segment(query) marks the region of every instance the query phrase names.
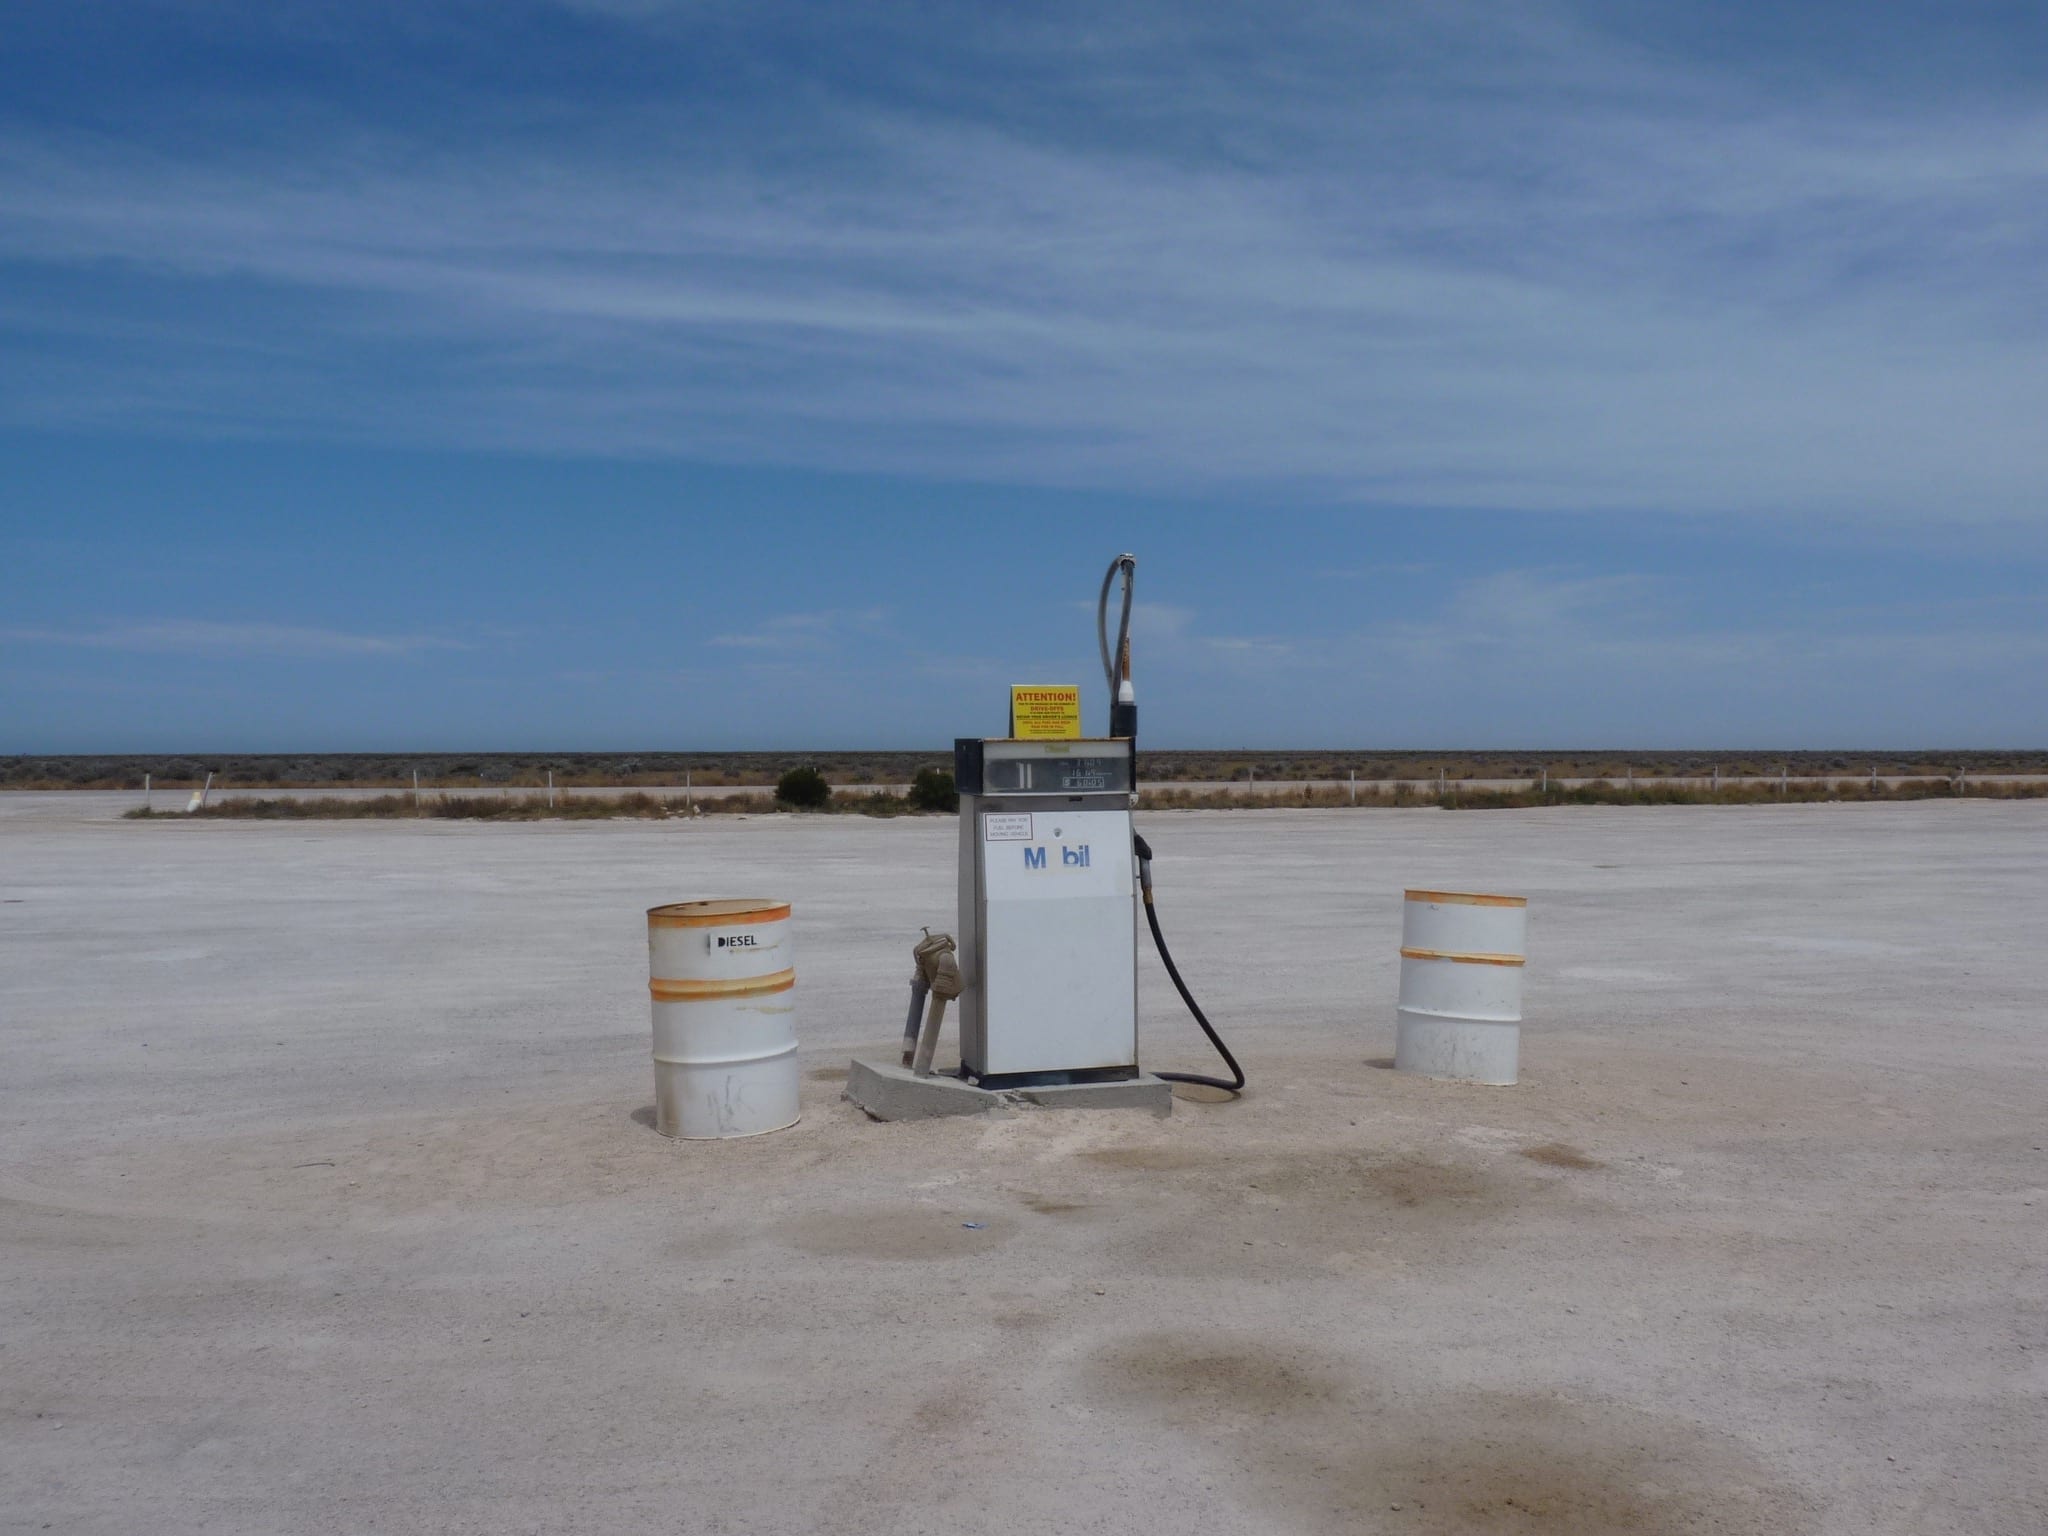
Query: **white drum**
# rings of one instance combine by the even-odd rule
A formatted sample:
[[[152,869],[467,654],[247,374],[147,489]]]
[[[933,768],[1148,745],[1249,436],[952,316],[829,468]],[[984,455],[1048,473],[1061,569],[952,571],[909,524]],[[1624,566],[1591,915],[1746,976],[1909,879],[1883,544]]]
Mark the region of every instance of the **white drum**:
[[[1398,1070],[1494,1085],[1514,1085],[1518,1076],[1522,978],[1526,943],[1526,897],[1409,889],[1405,895],[1395,1063]]]
[[[789,1127],[800,1118],[790,904],[758,898],[679,902],[648,910],[657,1128],[663,1135],[687,1139],[744,1137]]]

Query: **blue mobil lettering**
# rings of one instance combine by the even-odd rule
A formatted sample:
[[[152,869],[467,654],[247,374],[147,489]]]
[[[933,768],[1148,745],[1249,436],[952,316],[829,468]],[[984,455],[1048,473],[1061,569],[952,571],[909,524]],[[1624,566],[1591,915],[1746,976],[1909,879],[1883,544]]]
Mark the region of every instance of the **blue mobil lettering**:
[[[1091,864],[1090,844],[1073,847],[1061,846],[1061,865],[1068,868],[1089,868]],[[1048,851],[1043,847],[1025,847],[1023,851],[1025,868],[1035,870],[1048,869]]]

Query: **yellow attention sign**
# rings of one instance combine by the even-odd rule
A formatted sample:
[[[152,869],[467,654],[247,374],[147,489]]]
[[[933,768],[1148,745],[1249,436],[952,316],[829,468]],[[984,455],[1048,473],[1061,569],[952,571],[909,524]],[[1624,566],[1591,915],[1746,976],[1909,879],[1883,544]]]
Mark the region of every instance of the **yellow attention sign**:
[[[1013,685],[1011,692],[1011,737],[1022,739],[1078,739],[1081,735],[1080,689],[1078,685]]]

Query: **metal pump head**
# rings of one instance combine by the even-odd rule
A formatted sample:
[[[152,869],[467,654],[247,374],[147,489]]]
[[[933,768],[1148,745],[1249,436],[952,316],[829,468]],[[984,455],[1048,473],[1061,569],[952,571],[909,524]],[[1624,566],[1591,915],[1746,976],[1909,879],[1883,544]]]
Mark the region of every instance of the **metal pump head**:
[[[1135,739],[1137,734],[1137,710],[1131,674],[1130,634],[1136,561],[1134,554],[1124,553],[1115,558],[1106,571],[1098,602],[1098,641],[1110,700],[1109,737]],[[1115,648],[1110,646],[1107,624],[1107,610],[1110,592],[1120,572],[1123,579],[1121,609]]]

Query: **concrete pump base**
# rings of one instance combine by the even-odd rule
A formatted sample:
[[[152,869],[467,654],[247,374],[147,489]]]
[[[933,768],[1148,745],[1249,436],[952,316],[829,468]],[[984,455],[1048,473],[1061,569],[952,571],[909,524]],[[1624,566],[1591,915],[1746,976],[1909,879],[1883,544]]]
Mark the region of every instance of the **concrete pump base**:
[[[1079,1109],[1142,1109],[1159,1118],[1172,1113],[1171,1084],[1146,1074],[1128,1081],[986,1090],[949,1076],[918,1077],[895,1061],[855,1058],[849,1067],[844,1096],[877,1121],[914,1120],[983,1113],[1021,1104],[1044,1108]]]

